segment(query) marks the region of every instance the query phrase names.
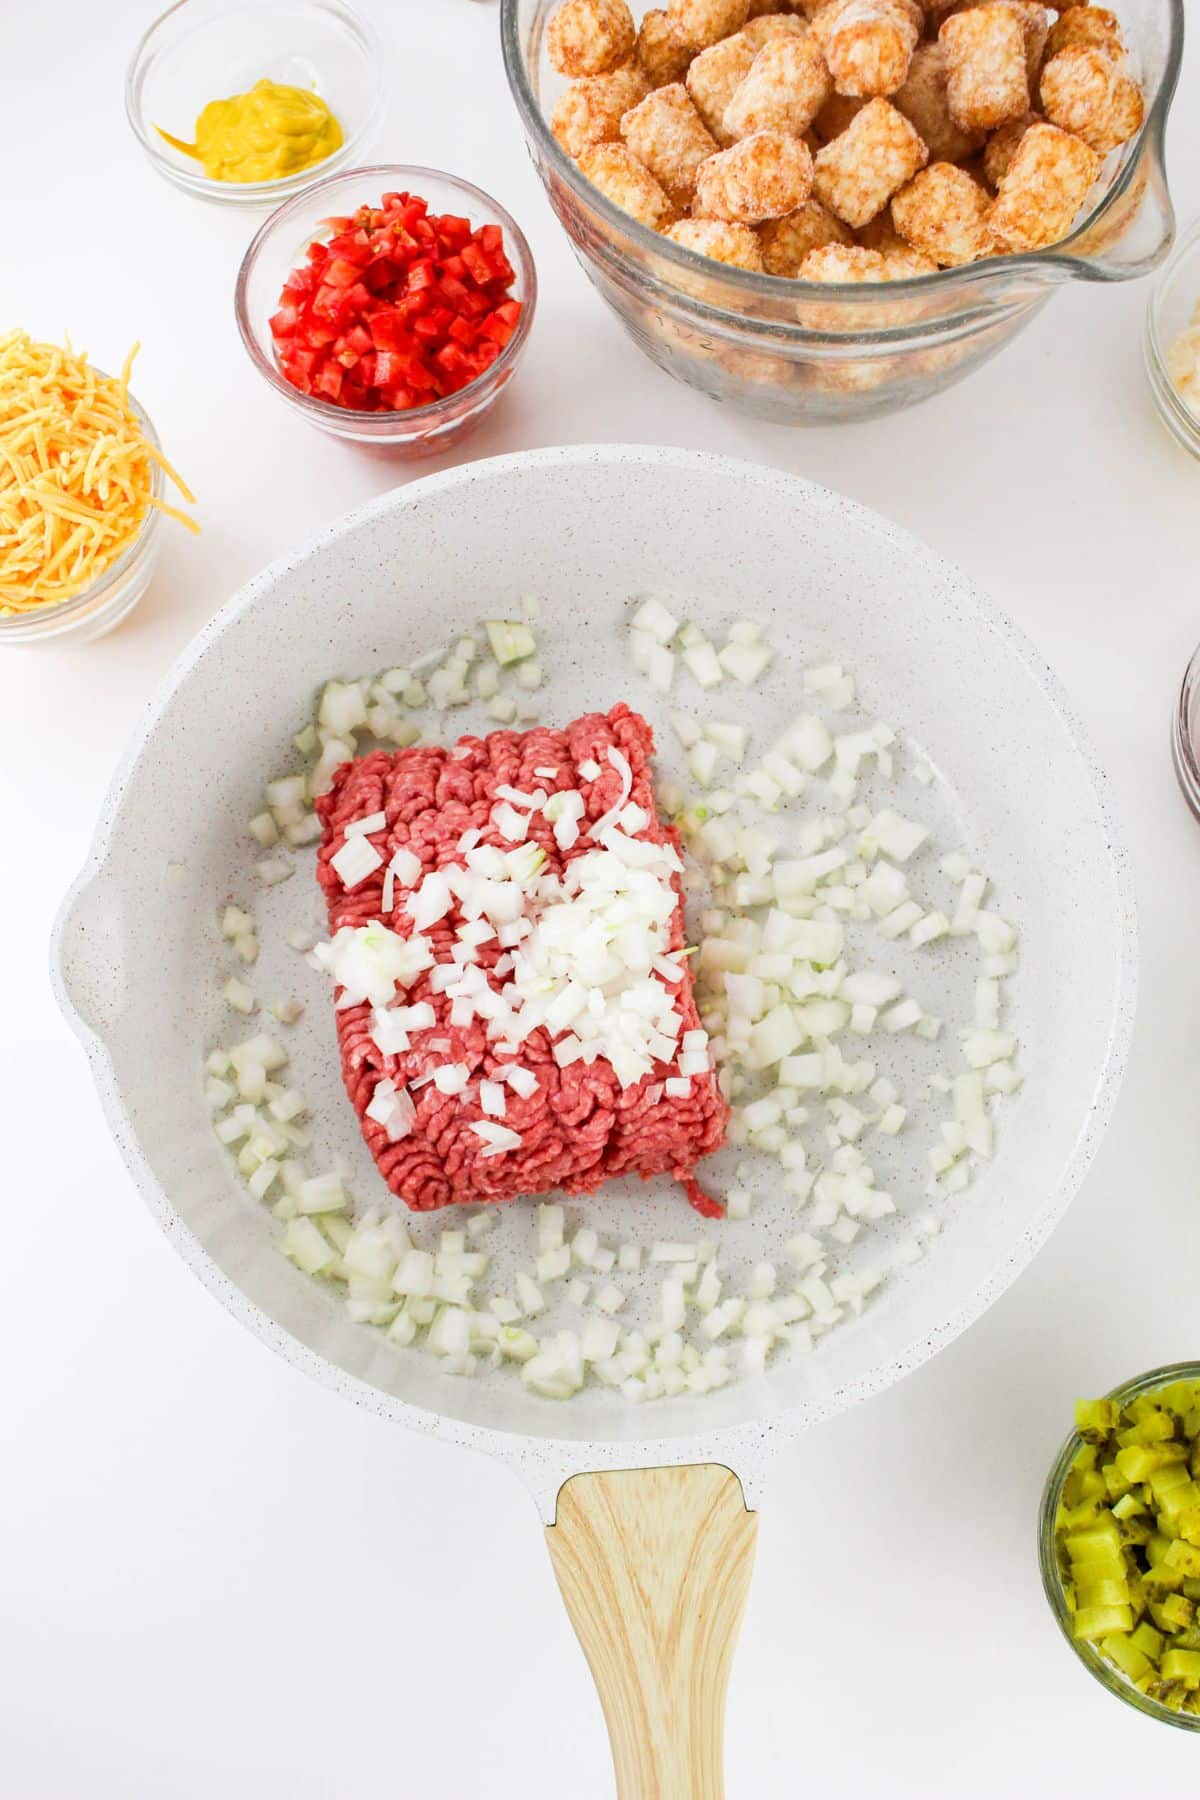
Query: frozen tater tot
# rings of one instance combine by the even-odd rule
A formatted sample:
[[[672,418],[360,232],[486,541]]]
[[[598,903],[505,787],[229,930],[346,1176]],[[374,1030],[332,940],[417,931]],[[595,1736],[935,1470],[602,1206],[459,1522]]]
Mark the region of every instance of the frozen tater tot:
[[[892,220],[890,202],[870,221],[855,234],[855,240],[864,247],[883,252],[891,250],[906,250],[910,248],[895,230]]]
[[[981,131],[969,132],[962,130],[951,117],[948,104],[945,48],[936,40],[920,44],[914,53],[906,82],[892,97],[892,104],[907,117],[924,141],[931,157],[935,161],[959,162],[974,154],[984,143],[985,134]]]
[[[555,106],[550,122],[553,135],[570,157],[577,158],[592,144],[620,139],[620,118],[646,95],[649,89],[645,76],[636,64],[629,64],[604,75],[583,78],[571,84]]]
[[[822,283],[857,283],[882,281],[885,277],[885,259],[881,253],[855,245],[847,246],[832,244],[819,247],[809,252],[800,268],[800,279]]]
[[[731,148],[714,155],[701,165],[697,177],[694,210],[695,216],[755,224],[790,213],[810,196],[814,162],[804,142],[783,132],[763,131],[741,140]]]
[[[601,143],[586,150],[577,162],[581,172],[615,205],[651,229],[663,231],[675,215],[675,210],[663,188],[622,143]]]
[[[726,110],[733,95],[754,64],[756,52],[742,31],[698,53],[691,63],[685,79],[687,90],[706,127],[718,145],[727,146],[738,134],[727,131],[725,124]]]
[[[1048,123],[1035,123],[1026,131],[1003,178],[989,215],[989,228],[1004,249],[1016,252],[1042,249],[1066,237],[1100,170],[1101,158],[1081,139]]]
[[[954,267],[974,262],[989,254],[994,246],[986,224],[991,198],[967,171],[945,161],[931,164],[892,198],[891,209],[893,222],[898,233],[913,248],[934,259],[939,266]]]
[[[706,48],[741,29],[749,15],[749,0],[667,0],[667,10],[672,30],[677,40],[696,51]]]
[[[892,222],[892,213],[890,204],[857,234],[857,241],[863,247],[882,253],[889,279],[936,272],[937,265],[932,258],[917,250],[897,233]]]
[[[763,272],[763,259],[757,234],[747,225],[711,219],[689,219],[679,221],[665,233],[672,241],[711,259],[749,271]]]
[[[1140,129],[1144,119],[1144,99],[1140,88],[1108,52],[1079,44],[1062,51],[1044,66],[1041,82],[1041,104],[1047,120],[1067,131],[1072,132],[1102,156],[1126,141]]]
[[[851,227],[862,227],[877,215],[896,192],[929,161],[926,146],[910,122],[885,99],[873,99],[854,118],[846,130],[820,151],[815,161],[813,191],[823,204]]]
[[[760,51],[728,103],[724,117],[725,127],[731,138],[742,138],[762,130],[778,130],[803,138],[831,91],[831,81],[823,54],[812,36],[776,38]]]
[[[842,0],[817,16],[812,31],[825,54],[836,92],[853,97],[872,97],[890,94],[902,86],[921,33],[923,15],[915,0]]]
[[[939,265],[933,257],[908,245],[883,252],[884,271],[883,279],[888,281],[912,279],[937,272]]]
[[[1037,3],[1037,0],[1003,0],[1017,16],[1022,31],[1025,49],[1027,82],[1031,96],[1036,95],[1038,79],[1054,16],[1047,7]]]
[[[953,10],[955,14],[975,10],[984,5],[1004,5],[1013,13],[1021,27],[1025,48],[1027,76],[1031,94],[1036,91],[1036,83],[1054,14],[1038,0],[959,0]]]
[[[823,107],[814,122],[814,132],[822,144],[831,142],[845,131],[853,119],[868,104],[865,100],[842,96],[834,93]]]
[[[579,77],[605,73],[628,60],[633,55],[636,44],[636,29],[626,0],[563,0],[550,20],[546,40],[548,54],[553,67],[565,76]]]
[[[782,218],[765,223],[758,232],[763,266],[768,273],[785,278],[796,278],[808,254],[814,249],[829,245],[851,246],[855,240],[848,228],[815,199],[810,198]]]
[[[798,14],[773,12],[765,15],[751,18],[743,28],[743,34],[757,51],[765,47],[767,43],[780,36],[803,36],[808,30],[807,24]]]
[[[639,26],[636,49],[637,62],[651,88],[666,86],[682,79],[690,63],[692,51],[678,41],[673,32],[665,9],[652,9],[645,14]]]
[[[687,209],[695,189],[696,174],[701,163],[718,149],[682,83],[675,83],[654,91],[621,118],[621,133],[630,151],[648,169],[681,211]]]
[[[1115,14],[1105,8],[1087,5],[1078,5],[1062,13],[1050,31],[1046,46],[1046,58],[1052,58],[1062,51],[1076,45],[1084,45],[1109,50],[1115,57],[1124,53],[1122,28]]]
[[[985,176],[993,190],[998,189],[1027,131],[1036,123],[1043,122],[1039,114],[1031,112],[1019,119],[1008,122],[990,135],[983,151],[983,163]]]
[[[1030,102],[1024,34],[1020,20],[1010,6],[991,4],[953,15],[942,24],[938,38],[946,52],[949,108],[953,119],[964,130],[992,129],[1028,111]]]

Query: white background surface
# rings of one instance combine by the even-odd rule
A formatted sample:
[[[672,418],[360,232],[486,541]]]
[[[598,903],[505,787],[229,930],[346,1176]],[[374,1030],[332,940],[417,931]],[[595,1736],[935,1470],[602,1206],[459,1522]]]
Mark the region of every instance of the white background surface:
[[[8,956],[0,1040],[4,1203],[0,1245],[0,1790],[18,1800],[335,1800],[361,1793],[598,1800],[612,1792],[600,1711],[556,1594],[532,1504],[502,1467],[404,1435],[311,1385],[234,1325],[174,1258],[137,1201],[105,1131],[80,1052],[51,1003],[45,951],[55,905],[82,860],[104,787],[139,707],[190,635],[262,564],[406,472],[297,425],[249,367],[234,331],[231,287],[252,219],[192,202],[153,176],[122,117],[123,66],[152,9],[129,0],[53,0],[0,13],[5,215],[0,322],[73,337],[109,368],[141,337],[136,389],[200,497],[204,538],[170,532],[151,596],[117,635],[81,649],[10,651],[0,665],[5,864],[0,921]],[[1197,1743],[1124,1710],[1088,1679],[1059,1639],[1039,1589],[1032,1528],[1041,1484],[1078,1392],[1096,1392],[1139,1369],[1200,1353],[1200,1187],[1197,1183],[1200,835],[1177,796],[1168,760],[1167,715],[1199,628],[1200,475],[1154,419],[1139,363],[1145,285],[1063,293],[999,362],[920,410],[850,430],[795,433],[742,421],[661,376],[626,340],[574,264],[527,161],[500,67],[495,7],[459,0],[362,0],[388,44],[390,109],[378,157],[441,164],[488,185],[525,225],[540,267],[542,304],[521,376],[468,455],[567,441],[633,439],[718,449],[803,472],[885,511],[966,567],[1016,616],[1058,670],[1111,771],[1133,851],[1142,916],[1142,998],[1132,1064],[1115,1124],[1081,1197],[1036,1265],[966,1338],[904,1385],[815,1433],[779,1463],[764,1511],[754,1589],[734,1671],[727,1730],[730,1798],[1119,1795],[1195,1791]],[[1168,147],[1181,218],[1200,208],[1200,52],[1192,46]]]

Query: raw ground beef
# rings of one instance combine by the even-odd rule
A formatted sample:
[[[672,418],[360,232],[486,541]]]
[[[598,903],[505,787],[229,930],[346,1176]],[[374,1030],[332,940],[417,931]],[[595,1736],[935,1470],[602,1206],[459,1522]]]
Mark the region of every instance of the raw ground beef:
[[[557,1066],[546,1028],[532,1032],[515,1060],[537,1073],[539,1086],[527,1099],[508,1089],[504,1125],[521,1134],[520,1148],[489,1156],[470,1124],[483,1118],[477,1085],[514,1059],[497,1057],[479,1017],[465,1028],[450,1025],[450,999],[432,990],[426,972],[403,995],[408,1005],[428,1000],[437,1015],[437,1027],[415,1034],[411,1051],[384,1056],[370,1035],[371,1007],[365,1002],[336,1011],[343,1076],[366,1141],[389,1188],[414,1210],[432,1210],[457,1202],[497,1202],[558,1189],[570,1194],[588,1192],[612,1176],[672,1174],[683,1183],[691,1203],[704,1213],[720,1215],[693,1177],[695,1164],[723,1142],[728,1112],[712,1072],[693,1077],[686,1098],[662,1095],[667,1065],[624,1090],[606,1058]],[[434,747],[375,752],[342,766],[316,805],[324,830],[316,871],[328,903],[330,933],[379,920],[403,936],[412,929],[404,904],[411,889],[396,879],[392,912],[382,914],[384,866],[401,846],[419,856],[423,874],[463,860],[456,847],[464,831],[477,827],[481,843],[512,849],[490,822],[497,787],[579,791],[586,808],[578,843],[564,854],[542,812],[534,813],[529,834],[546,852],[545,872],[559,874],[571,859],[592,847],[587,828],[620,799],[621,778],[606,754],[613,746],[626,756],[634,779],[630,797],[651,821],[638,836],[678,847],[677,833],[659,820],[648,764],[654,741],[646,721],[622,703],[606,714],[587,715],[560,732],[544,728],[463,738],[452,750]],[[417,1115],[410,1135],[392,1143],[384,1127],[364,1114],[384,1076],[401,1086],[446,1062],[468,1064],[472,1080],[463,1094],[446,1096],[429,1082],[412,1093]],[[370,835],[385,864],[348,892],[329,862],[345,842],[345,826],[377,812],[386,813],[387,827]],[[440,962],[449,961],[456,927],[463,923],[457,906],[426,933]],[[687,1032],[699,1026],[690,973],[671,991]],[[681,884],[676,875],[671,950],[685,944]],[[478,948],[479,966],[489,971],[503,953],[494,938]],[[600,776],[588,782],[577,771],[590,760],[599,765]],[[554,768],[554,780],[534,771]]]

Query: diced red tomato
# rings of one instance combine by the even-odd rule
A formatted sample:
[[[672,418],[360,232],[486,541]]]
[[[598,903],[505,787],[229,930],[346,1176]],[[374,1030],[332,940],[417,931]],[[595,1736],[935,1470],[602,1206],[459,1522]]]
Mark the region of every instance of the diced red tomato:
[[[359,279],[359,265],[357,261],[353,262],[342,256],[332,256],[325,266],[323,277],[325,282],[334,288],[343,289],[352,287]]]
[[[455,215],[433,216],[420,196],[391,192],[375,207],[363,205],[352,216],[326,220],[331,236],[308,245],[304,260],[288,276],[270,326],[281,371],[296,388],[348,409],[374,412],[401,411],[461,390],[493,364],[517,328],[523,304],[510,293],[516,276],[506,255],[501,227],[490,224],[473,231],[469,220]]]

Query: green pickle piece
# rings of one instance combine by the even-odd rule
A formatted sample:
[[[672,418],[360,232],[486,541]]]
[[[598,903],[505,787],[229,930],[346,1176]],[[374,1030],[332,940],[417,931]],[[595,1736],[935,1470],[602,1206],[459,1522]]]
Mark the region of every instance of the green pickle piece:
[[[1100,1646],[1106,1657],[1133,1682],[1153,1671],[1154,1666],[1149,1659],[1135,1644],[1132,1635],[1116,1633],[1101,1639]]]
[[[1189,1544],[1181,1538],[1175,1538],[1164,1555],[1162,1566],[1177,1571],[1181,1579],[1186,1578],[1200,1578],[1200,1547]]]
[[[1113,1633],[1130,1632],[1134,1623],[1131,1609],[1128,1605],[1080,1607],[1075,1614],[1073,1624],[1073,1636],[1078,1640],[1091,1640],[1100,1639]]]
[[[1193,1689],[1200,1687],[1200,1652],[1179,1649],[1174,1649],[1164,1654],[1160,1673],[1164,1680],[1178,1681],[1188,1688]]]
[[[1109,1400],[1078,1400],[1075,1409],[1075,1429],[1086,1444],[1111,1433],[1119,1423],[1120,1411],[1119,1403]]]
[[[1182,1595],[1170,1594],[1159,1600],[1150,1600],[1148,1608],[1151,1617],[1159,1628],[1173,1638],[1191,1625],[1194,1615],[1192,1605]]]

